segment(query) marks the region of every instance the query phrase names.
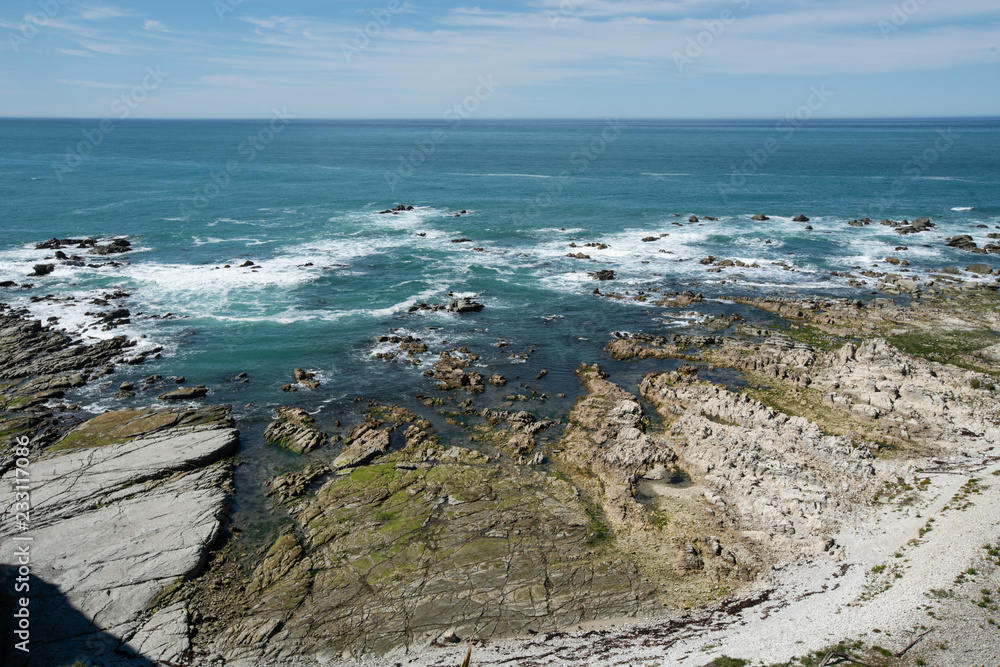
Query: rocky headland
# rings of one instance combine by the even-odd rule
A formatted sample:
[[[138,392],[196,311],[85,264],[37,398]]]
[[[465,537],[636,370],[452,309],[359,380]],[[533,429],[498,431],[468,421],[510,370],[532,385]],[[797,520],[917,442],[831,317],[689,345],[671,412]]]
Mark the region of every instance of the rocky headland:
[[[617,332],[599,357],[578,360],[578,397],[564,414],[543,416],[537,407],[549,397],[524,381],[516,390],[474,350],[394,333],[373,341],[373,359],[422,367],[431,396],[416,397],[427,411],[371,401],[356,420],[331,433],[302,407],[281,406],[266,415],[262,441],[297,458],[260,489],[274,524],[251,537],[230,526],[241,433],[226,407],[201,405],[207,386],[175,387],[157,396],[184,407],[117,410],[88,416],[61,400],[87,384],[159,352],[120,335],[86,343],[0,303],[0,464],[4,579],[17,578],[19,538],[30,536],[31,660],[5,644],[4,664],[171,665],[457,665],[470,645],[474,664],[714,664],[725,655],[762,664],[816,665],[826,653],[842,653],[870,666],[989,664],[997,659],[1000,583],[1000,305],[993,269],[972,265],[917,281],[901,273],[851,276],[878,298],[727,296],[732,312],[704,319],[696,331],[667,335]],[[593,298],[637,300],[665,316],[707,304],[702,293],[594,290]],[[485,306],[469,297],[443,305],[415,304],[405,316],[434,312],[474,318]],[[42,249],[77,247],[98,255],[129,252],[127,243],[52,238]],[[18,524],[18,481],[30,473],[30,517]],[[296,368],[285,390],[320,389],[314,373]],[[760,268],[707,256],[706,272]],[[901,234],[925,233],[933,224],[920,220],[889,225]],[[663,362],[637,380],[614,369]],[[430,419],[441,417],[464,437],[442,436]],[[13,622],[18,600],[7,595],[1,624]],[[101,320],[110,327],[130,315],[112,307]],[[614,286],[614,271],[600,268],[591,278]],[[509,358],[528,359],[531,348]]]

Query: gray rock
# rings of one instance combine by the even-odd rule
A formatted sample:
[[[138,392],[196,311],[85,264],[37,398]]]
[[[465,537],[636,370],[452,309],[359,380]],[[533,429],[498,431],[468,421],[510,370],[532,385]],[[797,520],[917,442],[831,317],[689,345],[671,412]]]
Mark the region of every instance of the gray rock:
[[[208,388],[202,384],[197,386],[180,388],[159,394],[158,398],[162,400],[187,400],[204,397],[208,392]]]
[[[453,300],[448,307],[448,311],[459,313],[480,312],[484,307],[482,304],[470,299],[464,298],[462,299]]]
[[[188,614],[184,603],[177,603],[156,612],[129,641],[124,651],[144,656],[149,659],[169,664],[177,664],[184,660],[191,648]]]
[[[967,235],[958,235],[947,239],[946,240],[945,245],[951,247],[967,250],[971,250],[977,248],[977,246],[973,241],[971,236]]]
[[[314,426],[314,420],[304,409],[292,407],[282,407],[277,409],[278,419],[270,423],[265,431],[264,436],[269,444],[280,446],[300,454],[305,454],[325,444],[328,436]]]
[[[89,345],[82,345],[76,340],[60,332],[43,328],[39,320],[29,320],[13,315],[0,314],[0,348],[6,352],[0,358],[0,378],[16,378],[55,374],[99,367],[123,355],[126,349],[135,344],[129,342],[125,336],[119,336]]]
[[[337,469],[352,467],[367,463],[388,450],[389,444],[389,435],[386,431],[370,428],[358,434],[355,438],[334,461],[332,466]]]
[[[113,444],[70,451],[31,463],[33,503],[30,549],[40,557],[32,560],[32,574],[39,581],[38,594],[32,598],[32,658],[39,664],[67,664],[65,657],[93,651],[93,645],[131,636],[141,627],[150,602],[166,587],[200,571],[210,545],[216,540],[229,499],[230,468],[217,462],[235,452],[239,434],[226,420],[197,426],[185,426],[154,432]],[[177,640],[166,641],[164,633],[147,647],[159,646],[164,655],[180,645],[180,619],[175,615],[170,626]],[[4,522],[0,529],[3,540],[2,563],[13,564],[13,522]],[[9,471],[0,482],[0,507],[11,508],[14,502],[14,474]],[[188,413],[143,413],[149,424],[178,420]],[[121,421],[136,426],[137,411],[123,411]],[[143,645],[156,634],[151,625]],[[88,433],[86,424],[73,433]],[[105,417],[102,424],[118,423]]]

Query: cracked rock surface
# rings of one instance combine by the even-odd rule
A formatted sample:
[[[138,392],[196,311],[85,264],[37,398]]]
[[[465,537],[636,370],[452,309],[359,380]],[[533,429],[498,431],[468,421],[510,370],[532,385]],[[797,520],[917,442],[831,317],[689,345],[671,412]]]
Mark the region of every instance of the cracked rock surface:
[[[451,628],[460,637],[503,635],[550,629],[596,618],[634,614],[643,608],[649,592],[632,563],[606,546],[571,484],[529,469],[513,470],[491,465],[440,464],[416,466],[385,463],[358,468],[328,481],[315,495],[301,500],[291,508],[296,524],[276,540],[249,580],[242,603],[247,611],[220,635],[214,646],[230,660],[276,660],[304,655],[336,658],[344,654],[375,654],[425,647]]]
[[[204,564],[208,548],[216,539],[231,496],[231,468],[221,460],[235,452],[239,435],[221,409],[178,412],[125,411],[103,415],[73,431],[45,457],[30,463],[32,515],[28,532],[32,561],[32,664],[61,664],[77,655],[100,655],[117,650],[140,631],[137,647],[158,647],[147,659],[176,658],[183,648],[188,632],[175,613],[168,624],[164,611],[152,625],[143,623],[155,599],[167,587],[197,573]],[[0,535],[4,542],[0,563],[12,567],[18,563],[16,522],[4,522]],[[0,504],[6,513],[14,510],[16,471],[11,470],[0,481]]]

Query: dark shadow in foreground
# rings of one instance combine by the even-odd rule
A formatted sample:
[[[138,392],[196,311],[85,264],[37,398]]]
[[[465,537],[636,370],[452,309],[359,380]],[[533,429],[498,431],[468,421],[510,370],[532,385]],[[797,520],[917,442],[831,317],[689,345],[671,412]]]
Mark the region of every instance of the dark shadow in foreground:
[[[72,665],[78,661],[92,667],[155,667],[156,663],[123,650],[121,639],[102,630],[73,607],[57,587],[30,574],[22,577],[16,565],[0,564],[0,664],[9,667],[59,667]]]

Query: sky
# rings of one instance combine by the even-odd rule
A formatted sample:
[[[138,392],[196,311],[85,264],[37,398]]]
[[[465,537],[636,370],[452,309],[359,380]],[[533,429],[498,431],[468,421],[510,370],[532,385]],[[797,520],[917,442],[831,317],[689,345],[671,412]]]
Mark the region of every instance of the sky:
[[[0,8],[0,117],[142,118],[267,118],[279,112],[298,119],[479,118],[688,118],[881,117],[1000,116],[1000,3],[996,0],[556,0],[457,2],[430,0],[182,0],[115,3],[69,0],[4,0]]]

